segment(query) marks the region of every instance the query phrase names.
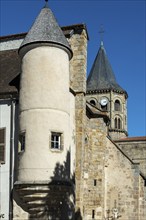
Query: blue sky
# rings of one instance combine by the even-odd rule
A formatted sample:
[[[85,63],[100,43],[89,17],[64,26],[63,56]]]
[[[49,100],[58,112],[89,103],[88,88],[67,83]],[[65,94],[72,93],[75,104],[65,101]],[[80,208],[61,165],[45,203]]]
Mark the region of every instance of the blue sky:
[[[87,73],[89,73],[95,57],[99,48],[100,42],[99,30],[102,24],[105,30],[104,39],[104,45],[110,62],[118,82],[129,94],[128,103],[128,130],[129,136],[141,136],[146,135],[146,59],[146,42],[145,44],[146,36],[146,0],[101,0],[103,1],[95,0],[71,0],[49,0],[49,5],[55,15],[59,24],[63,26],[81,23],[86,23],[89,36],[88,49],[88,64]],[[0,0],[1,7],[0,32],[1,36],[20,33],[28,31],[38,13],[45,3],[45,0]]]

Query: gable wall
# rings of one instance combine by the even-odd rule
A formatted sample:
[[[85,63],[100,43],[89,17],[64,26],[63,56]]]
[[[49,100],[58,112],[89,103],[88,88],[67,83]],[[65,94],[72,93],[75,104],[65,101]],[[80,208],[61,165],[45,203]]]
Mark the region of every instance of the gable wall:
[[[105,197],[105,210],[110,210],[110,214],[112,209],[115,205],[115,201],[116,201],[116,205],[119,213],[120,216],[121,214],[121,219],[128,220],[135,220],[139,219],[144,220],[144,209],[142,209],[142,203],[144,206],[144,181],[142,177],[140,175],[139,164],[135,164],[130,162],[120,150],[108,139],[107,140],[106,156],[105,171],[105,184],[106,188]]]
[[[134,161],[132,162],[140,163],[140,169],[145,176],[146,176],[146,140],[142,140],[144,141],[134,141],[126,142],[122,141],[124,142],[119,141],[119,142],[117,141],[118,146],[119,146],[124,153],[132,160]]]
[[[145,208],[146,204],[145,199],[145,194],[144,179],[140,175],[139,164],[133,163],[121,152],[111,140],[107,138],[107,128],[102,118],[86,118],[86,129],[84,147],[84,153],[82,157],[83,161],[82,178],[80,182],[83,189],[82,215],[83,219],[91,219],[93,210],[95,214],[93,218],[97,220],[102,219],[109,217],[107,212],[109,209],[109,215],[114,217],[113,208],[115,208],[115,215],[117,215],[123,220],[145,220]]]

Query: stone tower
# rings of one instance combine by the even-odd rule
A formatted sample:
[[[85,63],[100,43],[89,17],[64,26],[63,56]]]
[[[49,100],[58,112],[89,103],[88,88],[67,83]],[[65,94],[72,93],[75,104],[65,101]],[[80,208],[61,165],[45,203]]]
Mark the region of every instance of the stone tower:
[[[72,135],[74,128],[74,119],[72,110],[74,102],[74,96],[69,89],[69,61],[72,56],[72,51],[51,10],[46,5],[40,12],[33,25],[19,48],[19,54],[22,60],[22,70],[20,84],[20,126],[19,130],[20,136],[18,171],[17,183],[15,181],[15,187],[17,202],[24,210],[30,214],[31,218],[38,219],[58,219],[72,219],[74,208],[74,203],[73,180],[74,170],[73,166],[74,162]]]
[[[108,115],[110,119],[109,130],[109,136],[113,139],[119,139],[123,137],[127,136],[127,97],[128,97],[127,93],[116,81],[116,79],[113,71],[107,57],[103,43],[102,41],[98,52],[94,62],[87,80],[87,101],[101,110],[109,112],[108,113]]]

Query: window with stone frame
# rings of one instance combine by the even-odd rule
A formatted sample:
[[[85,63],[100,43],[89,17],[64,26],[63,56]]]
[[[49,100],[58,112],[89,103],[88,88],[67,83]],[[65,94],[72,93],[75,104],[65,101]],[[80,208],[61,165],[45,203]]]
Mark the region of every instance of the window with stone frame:
[[[115,100],[114,107],[115,111],[121,111],[121,105],[119,100]]]
[[[5,162],[5,149],[6,151],[5,147],[6,149],[6,143],[5,139],[6,133],[6,128],[0,128],[0,164],[4,164]]]
[[[63,133],[59,132],[51,132],[51,149],[62,150],[63,148]]]
[[[114,121],[115,123],[115,129],[119,128],[117,126],[117,119],[116,117]]]
[[[118,118],[118,129],[121,129],[121,120],[122,119]]]
[[[19,137],[19,141],[18,152],[22,152],[25,151],[25,138],[26,134],[27,133],[24,132],[20,133]]]
[[[92,105],[96,106],[96,101],[93,99],[91,99],[90,102]]]
[[[115,125],[115,129],[122,129],[122,124],[121,119],[117,116],[114,120]]]

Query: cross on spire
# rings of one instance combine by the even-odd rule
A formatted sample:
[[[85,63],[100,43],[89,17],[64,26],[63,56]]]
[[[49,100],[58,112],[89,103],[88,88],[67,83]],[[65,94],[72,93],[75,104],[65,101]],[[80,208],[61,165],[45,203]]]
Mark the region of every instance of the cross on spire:
[[[101,24],[100,29],[98,33],[100,34],[100,38],[101,46],[103,46],[103,38],[105,31],[103,27],[103,24],[102,26]]]
[[[48,0],[45,0],[45,3],[46,1],[45,7],[48,7]]]

